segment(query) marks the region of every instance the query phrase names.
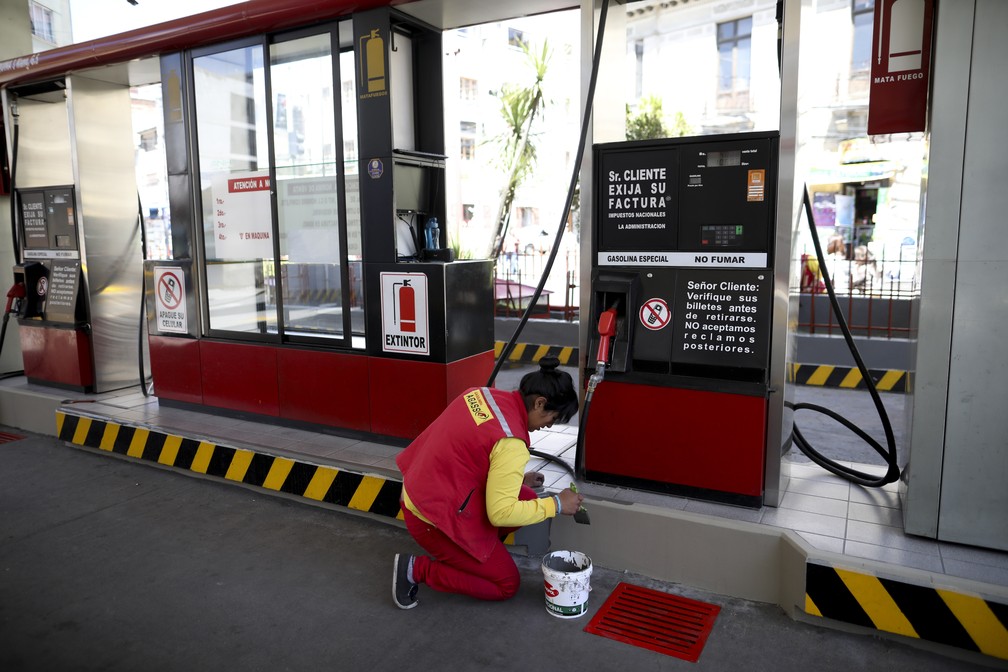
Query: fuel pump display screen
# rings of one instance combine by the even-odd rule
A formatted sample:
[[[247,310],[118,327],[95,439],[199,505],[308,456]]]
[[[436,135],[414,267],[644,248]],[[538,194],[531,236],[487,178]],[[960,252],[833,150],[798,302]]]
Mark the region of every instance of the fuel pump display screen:
[[[741,166],[741,151],[735,150],[733,151],[710,151],[706,153],[707,158],[706,167],[733,166]]]
[[[710,141],[682,147],[680,154],[682,169],[682,186],[679,203],[678,242],[680,251],[739,251],[769,253],[771,248],[773,186],[776,182],[773,143],[768,137],[754,137],[741,140]],[[767,253],[766,267],[772,264],[771,255]]]
[[[68,188],[50,188],[45,192],[50,244],[53,249],[77,249],[76,220],[74,210],[74,198],[72,190]]]

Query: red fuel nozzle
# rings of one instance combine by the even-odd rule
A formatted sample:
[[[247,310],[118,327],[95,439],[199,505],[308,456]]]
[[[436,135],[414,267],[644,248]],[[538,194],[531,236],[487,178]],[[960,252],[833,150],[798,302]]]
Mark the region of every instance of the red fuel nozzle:
[[[10,313],[14,299],[23,299],[26,295],[25,283],[17,282],[12,285],[7,294],[7,301],[5,311],[5,315]]]
[[[608,366],[610,345],[612,337],[615,336],[617,315],[616,310],[612,308],[602,312],[599,319],[598,328],[600,339],[599,347],[597,355],[597,362]]]

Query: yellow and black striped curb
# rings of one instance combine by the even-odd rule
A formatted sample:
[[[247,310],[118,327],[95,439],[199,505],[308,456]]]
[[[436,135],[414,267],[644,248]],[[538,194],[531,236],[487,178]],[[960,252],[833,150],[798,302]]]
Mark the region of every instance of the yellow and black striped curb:
[[[56,427],[58,439],[74,444],[231,482],[304,498],[316,502],[323,502],[387,518],[402,519],[399,503],[401,481],[370,474],[358,473],[326,466],[321,466],[243,449],[239,449],[152,430],[56,411]]]
[[[793,364],[793,379],[796,384],[851,389],[863,389],[867,385],[858,368],[825,365]],[[868,371],[878,391],[883,392],[906,392],[907,371],[870,369]]]
[[[56,411],[56,428],[59,439],[75,445],[100,450],[230,482],[303,498],[312,503],[323,502],[389,519],[403,520],[399,503],[401,480],[297,461],[260,452],[226,446],[143,428]],[[508,545],[515,545],[515,533],[511,532],[503,541]]]
[[[516,343],[508,357],[508,362],[536,363],[544,357],[550,356],[557,357],[563,366],[579,366],[578,355],[578,348],[568,346],[540,345]],[[502,341],[496,341],[495,346],[495,358],[499,358],[507,342]]]
[[[867,386],[859,370],[855,367],[845,367],[830,365],[792,364],[792,380],[797,384],[815,386],[854,389],[863,389]],[[542,345],[523,343],[516,343],[508,357],[508,361],[516,363],[535,363],[545,356],[556,356],[564,366],[579,366],[578,348],[568,346]],[[868,371],[878,391],[887,392],[906,392],[907,372],[899,370],[869,369]],[[495,344],[495,357],[500,357],[507,342],[498,340]]]
[[[807,563],[805,613],[882,631],[929,641],[1008,660],[1008,604],[994,602],[977,596],[934,587],[909,584],[900,581],[872,576],[837,567]]]

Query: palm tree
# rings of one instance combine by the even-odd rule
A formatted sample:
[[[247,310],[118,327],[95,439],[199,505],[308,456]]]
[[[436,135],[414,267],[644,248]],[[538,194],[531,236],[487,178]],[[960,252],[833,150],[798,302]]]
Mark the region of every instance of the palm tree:
[[[526,87],[513,84],[504,84],[498,94],[506,128],[494,141],[500,146],[500,162],[509,177],[503,190],[495,222],[495,227],[487,257],[496,260],[500,254],[510,219],[511,209],[517,190],[534,166],[536,159],[536,148],[532,140],[532,124],[546,103],[544,97],[543,84],[551,54],[545,40],[541,52],[536,55],[526,43],[521,44],[535,75],[533,83]]]

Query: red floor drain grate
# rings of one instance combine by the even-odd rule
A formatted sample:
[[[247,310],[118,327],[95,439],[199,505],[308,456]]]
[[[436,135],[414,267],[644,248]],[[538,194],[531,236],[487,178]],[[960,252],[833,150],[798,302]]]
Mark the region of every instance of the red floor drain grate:
[[[697,661],[721,607],[625,583],[620,583],[584,630],[587,632],[693,662]]]
[[[26,437],[18,435],[4,432],[0,432],[0,444],[7,443],[23,439]]]

